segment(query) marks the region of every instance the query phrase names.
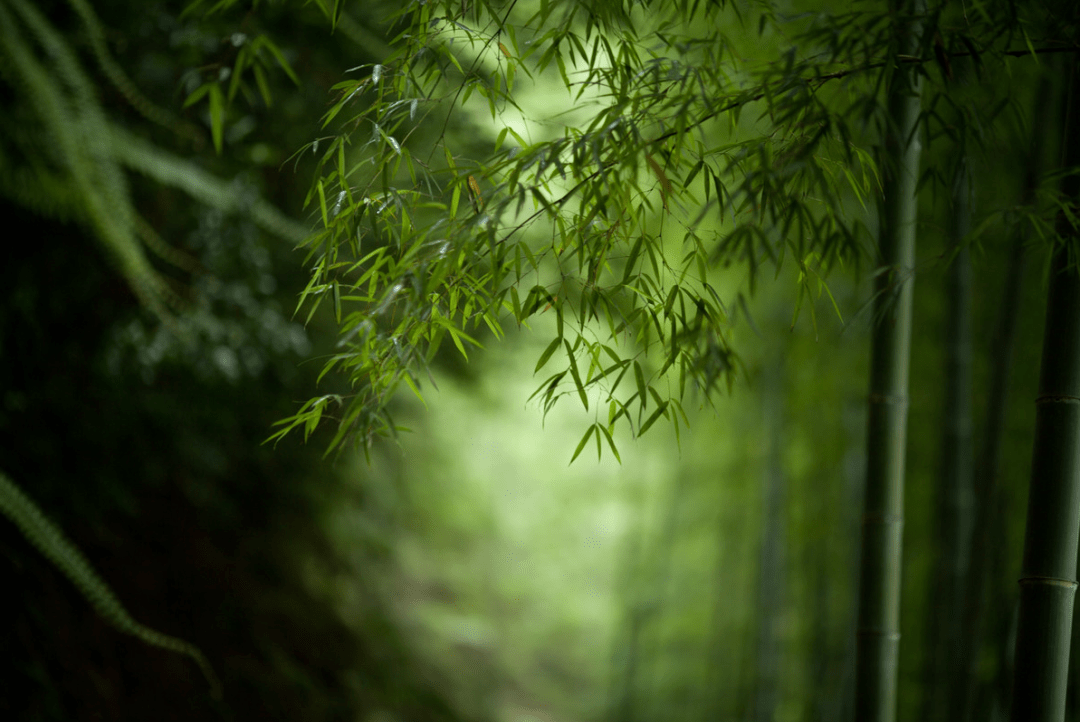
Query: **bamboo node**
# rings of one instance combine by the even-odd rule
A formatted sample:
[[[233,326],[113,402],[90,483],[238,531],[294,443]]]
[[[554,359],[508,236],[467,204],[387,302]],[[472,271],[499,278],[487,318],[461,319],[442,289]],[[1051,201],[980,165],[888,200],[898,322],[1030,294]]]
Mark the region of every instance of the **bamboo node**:
[[[868,398],[868,399],[871,404],[884,404],[902,406],[907,406],[909,402],[906,395],[891,395],[887,394],[871,393]]]
[[[1036,405],[1057,403],[1066,404],[1080,404],[1080,397],[1060,394],[1045,394],[1037,397],[1035,401]]]
[[[1035,576],[1028,576],[1018,579],[1019,586],[1030,586],[1041,585],[1060,586],[1075,590],[1078,585],[1076,580],[1065,579],[1053,577]]]

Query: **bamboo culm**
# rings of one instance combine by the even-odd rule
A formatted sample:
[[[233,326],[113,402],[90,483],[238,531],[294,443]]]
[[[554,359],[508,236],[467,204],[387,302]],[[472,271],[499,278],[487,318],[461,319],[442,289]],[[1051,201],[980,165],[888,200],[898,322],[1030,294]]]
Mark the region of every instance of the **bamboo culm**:
[[[863,517],[856,646],[855,718],[861,722],[893,722],[896,713],[903,508],[903,488],[912,314],[912,296],[917,204],[916,193],[920,148],[917,126],[920,113],[920,79],[910,66],[899,64],[892,71],[887,104],[888,117],[884,153],[884,183],[880,217],[879,248],[881,268],[876,276],[871,361],[867,447],[867,470]],[[898,24],[898,52],[913,55],[918,53],[921,24],[918,17],[924,7],[921,0],[908,1],[896,0],[890,5]]]
[[[1076,589],[1077,541],[1080,530],[1080,277],[1068,246],[1076,247],[1077,233],[1062,216],[1059,220],[1060,242],[1056,243],[1051,264],[1044,341],[1036,409],[1035,433],[1020,591],[1012,712],[1012,722],[1059,722],[1064,719],[1074,597]],[[1071,169],[1080,164],[1080,145],[1076,138],[1080,75],[1073,61],[1069,86],[1064,139],[1064,166]],[[1063,180],[1063,193],[1074,204],[1080,197],[1080,184],[1074,174]]]

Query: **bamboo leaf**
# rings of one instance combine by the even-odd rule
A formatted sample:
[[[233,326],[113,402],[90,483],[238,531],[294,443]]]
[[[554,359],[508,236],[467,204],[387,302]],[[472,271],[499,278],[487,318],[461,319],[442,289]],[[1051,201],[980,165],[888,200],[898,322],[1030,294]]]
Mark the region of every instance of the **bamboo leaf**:
[[[640,409],[643,413],[646,407],[648,395],[647,394],[647,385],[644,376],[643,370],[640,364],[636,361],[634,361],[633,365],[638,394],[640,399]]]
[[[484,203],[479,184],[473,175],[469,175],[467,179],[467,183],[470,196],[475,212],[478,214],[482,211]]]
[[[621,458],[611,435],[607,428],[598,424],[598,427],[606,439],[609,447],[619,464],[621,465]]]
[[[426,401],[424,398],[417,385],[410,374],[407,373],[402,376],[402,378],[408,387],[421,402],[426,409],[427,407]]]
[[[216,152],[220,155],[222,151],[223,141],[223,132],[225,109],[221,89],[217,83],[214,83],[209,86],[209,111],[213,144]]]
[[[581,453],[585,447],[593,433],[597,430],[595,424],[588,428],[575,450],[573,455],[568,465],[572,464]]]
[[[450,210],[449,214],[451,219],[457,217],[457,210],[459,206],[461,193],[461,189],[460,185],[455,185],[453,189],[451,197]]]
[[[564,340],[563,342],[567,350],[569,361],[569,369],[580,399],[585,409],[588,410],[589,406],[588,397],[578,369],[575,353],[569,342]]]
[[[645,156],[648,164],[661,183],[661,189],[662,205],[665,210],[669,210],[668,205],[668,198],[671,193],[671,183],[661,167],[652,156],[652,155],[646,152]]]
[[[279,66],[296,86],[300,87],[301,83],[290,65],[276,45],[264,36],[260,39],[262,42],[262,46],[267,48],[268,51],[273,55]]]
[[[321,217],[324,227],[329,227],[329,217],[328,213],[323,180],[321,177],[317,183],[317,191],[320,208]]]
[[[641,426],[638,431],[638,436],[642,436],[656,421],[660,417],[665,414],[668,402],[664,401],[650,416]]]
[[[561,344],[561,337],[554,338],[541,355],[534,369],[534,374],[540,371],[544,367],[555,351]]]
[[[209,93],[210,90],[214,83],[206,83],[201,85],[189,95],[183,103],[182,108],[186,108],[189,107],[200,100]]]

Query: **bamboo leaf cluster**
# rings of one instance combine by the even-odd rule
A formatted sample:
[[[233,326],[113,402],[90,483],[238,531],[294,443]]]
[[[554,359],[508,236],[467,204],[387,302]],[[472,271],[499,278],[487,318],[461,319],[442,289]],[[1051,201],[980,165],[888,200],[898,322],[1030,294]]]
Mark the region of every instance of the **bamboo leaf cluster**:
[[[387,404],[401,386],[420,396],[432,362],[447,339],[462,356],[511,325],[554,322],[554,333],[535,371],[550,368],[534,394],[546,411],[568,394],[596,416],[597,439],[624,423],[638,436],[663,417],[678,430],[686,421],[681,402],[691,390],[702,400],[734,381],[739,364],[730,331],[765,268],[779,269],[788,258],[800,267],[800,302],[828,294],[823,278],[838,263],[858,264],[867,254],[866,201],[878,193],[877,162],[858,142],[864,129],[836,106],[867,109],[866,93],[850,92],[874,75],[851,70],[873,68],[886,22],[867,28],[849,19],[845,31],[822,42],[820,29],[806,28],[799,35],[821,52],[798,55],[793,47],[777,61],[756,66],[739,60],[738,44],[721,31],[722,4],[541,3],[530,8],[516,3],[415,3],[389,18],[401,30],[386,62],[352,69],[325,116],[325,126],[339,129],[304,149],[318,154],[320,169],[307,200],[322,227],[305,241],[313,275],[300,300],[309,318],[325,301],[339,323],[341,351],[325,365],[349,380],[350,393],[332,397],[339,428],[330,449],[350,438],[364,446],[395,430]],[[570,103],[562,112],[534,119],[519,101],[522,83],[561,87]],[[275,439],[302,427],[308,434],[324,416],[326,401],[311,401],[285,421]],[[749,290],[718,290],[717,274],[729,266],[746,270]],[[465,112],[477,96],[492,120],[487,126]],[[778,20],[762,12],[761,36]],[[475,138],[463,147],[457,139],[464,133]]]

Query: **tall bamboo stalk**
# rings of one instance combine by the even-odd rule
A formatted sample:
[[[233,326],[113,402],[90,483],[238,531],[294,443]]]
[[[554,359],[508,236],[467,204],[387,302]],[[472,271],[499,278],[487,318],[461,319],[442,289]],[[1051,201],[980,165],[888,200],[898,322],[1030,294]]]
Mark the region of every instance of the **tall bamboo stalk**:
[[[1011,618],[1014,600],[1003,601],[999,592],[998,573],[1004,566],[1002,543],[1006,526],[1002,486],[1000,478],[1001,450],[1009,401],[1009,389],[1026,266],[1025,236],[1018,230],[1011,242],[1003,285],[997,295],[1000,309],[988,349],[990,377],[985,393],[984,425],[973,480],[974,519],[970,553],[971,572],[966,591],[965,613],[960,647],[964,650],[964,684],[954,697],[950,719],[962,722],[987,719],[992,710],[1009,707],[1002,690],[1007,690],[1011,674],[1004,664],[994,672],[995,679],[983,680],[979,672],[984,649],[989,646],[995,650],[995,659],[1005,658],[1006,634],[994,635],[986,630],[1003,627],[1001,619]],[[1047,149],[1051,139],[1055,148],[1060,114],[1059,91],[1053,90],[1049,73],[1044,73],[1037,88],[1032,107],[1041,111],[1042,119],[1023,155],[1024,178],[1021,204],[1034,208],[1040,178],[1047,168],[1051,152]]]
[[[966,683],[963,651],[961,645],[965,614],[965,592],[970,579],[970,544],[973,515],[972,471],[971,328],[971,263],[965,239],[970,229],[970,210],[971,178],[966,157],[961,157],[954,179],[953,195],[949,215],[949,235],[954,254],[946,273],[945,382],[940,475],[935,503],[938,548],[934,560],[933,584],[930,589],[926,676],[924,687],[924,721],[951,720],[962,694],[957,693]]]
[[[764,432],[768,439],[763,489],[763,507],[761,541],[758,560],[757,641],[755,653],[756,671],[754,682],[753,719],[759,722],[771,722],[775,717],[779,702],[781,655],[779,640],[779,624],[783,605],[785,528],[784,517],[785,477],[782,463],[784,402],[784,368],[783,355],[778,355],[778,360],[763,377],[761,387]]]
[[[1068,246],[1075,252],[1078,235],[1063,218],[1059,227],[1065,241],[1054,249],[1051,267],[1043,350],[1036,410],[1035,433],[1020,591],[1020,605],[1016,646],[1012,722],[1059,722],[1064,719],[1073,607],[1076,588],[1077,542],[1080,531],[1080,274]],[[1069,85],[1064,140],[1064,166],[1071,169],[1080,165],[1080,142],[1073,136],[1080,128],[1076,118],[1080,81],[1074,61]],[[1075,203],[1080,197],[1080,181],[1072,174],[1063,181],[1065,196]]]
[[[959,722],[989,719],[990,709],[1005,709],[1008,704],[1001,693],[1008,683],[997,684],[981,678],[980,667],[985,647],[995,649],[994,659],[1006,657],[1000,652],[1007,643],[1008,633],[993,634],[991,630],[1004,626],[1000,620],[1011,619],[1014,600],[1002,601],[1000,592],[1000,571],[1005,568],[1002,540],[1005,536],[1006,518],[1000,474],[1001,442],[1005,432],[1009,380],[1011,375],[1026,264],[1023,238],[1014,238],[1009,254],[1006,277],[999,293],[1000,310],[989,348],[990,379],[985,392],[987,403],[983,414],[984,426],[973,479],[974,503],[973,531],[970,538],[970,575],[966,590],[960,647],[963,651],[963,686],[953,692],[950,719]],[[1010,676],[1003,665],[994,673],[998,680],[1005,680]]]
[[[917,203],[916,193],[920,148],[916,127],[920,111],[920,78],[911,65],[898,63],[892,72],[887,101],[888,119],[883,158],[884,183],[880,217],[879,250],[881,267],[876,275],[870,380],[866,486],[864,504],[856,649],[855,718],[861,722],[893,722],[896,711],[896,686],[899,644],[899,612],[903,511],[903,486],[912,308],[912,294]],[[915,57],[919,51],[921,0],[892,0],[889,6],[897,22],[897,52]]]

